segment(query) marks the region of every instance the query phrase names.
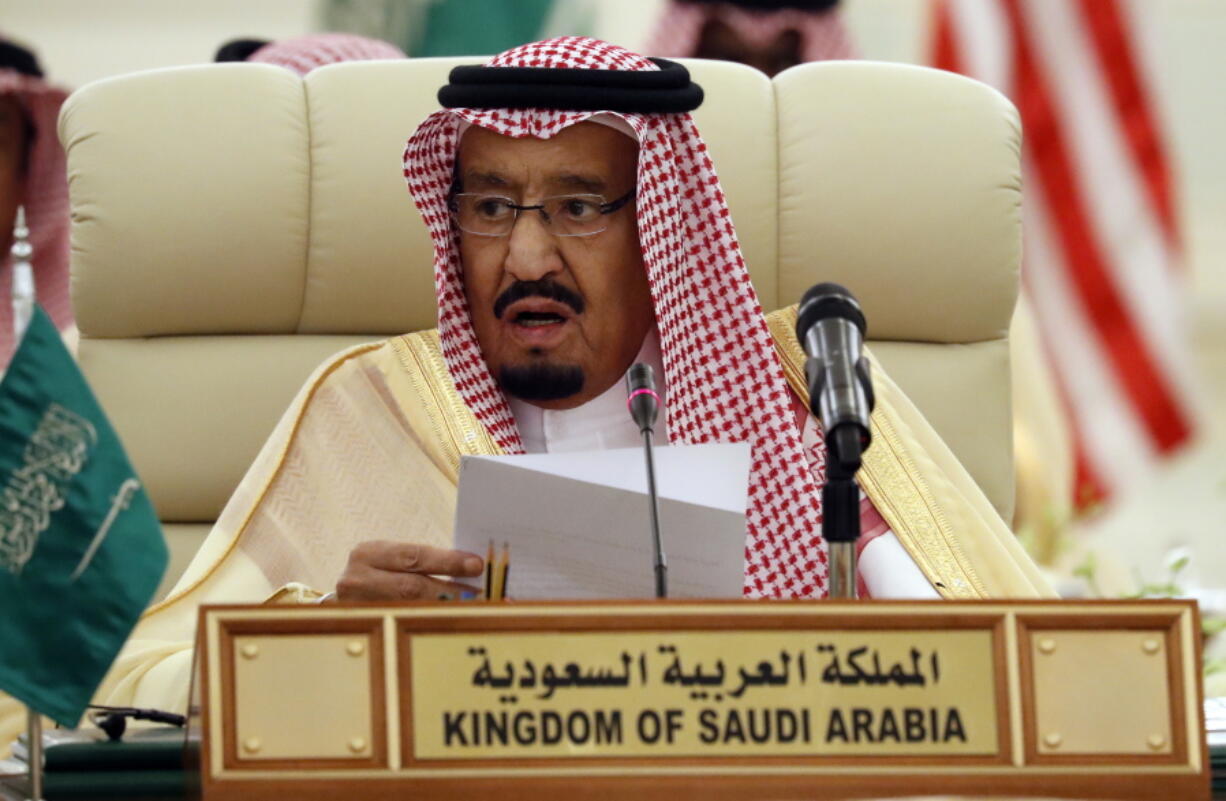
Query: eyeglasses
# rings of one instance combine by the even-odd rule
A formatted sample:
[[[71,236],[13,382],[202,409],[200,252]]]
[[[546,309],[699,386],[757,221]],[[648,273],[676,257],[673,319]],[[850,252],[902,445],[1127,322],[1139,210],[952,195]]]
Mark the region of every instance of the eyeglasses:
[[[546,230],[555,236],[578,237],[595,235],[607,229],[606,216],[622,208],[635,196],[636,190],[632,189],[620,198],[607,202],[603,196],[596,194],[579,194],[550,197],[531,205],[519,205],[509,198],[487,194],[463,193],[452,195],[449,204],[457,225],[464,232],[480,236],[495,237],[507,236],[512,232],[520,211],[539,211]]]

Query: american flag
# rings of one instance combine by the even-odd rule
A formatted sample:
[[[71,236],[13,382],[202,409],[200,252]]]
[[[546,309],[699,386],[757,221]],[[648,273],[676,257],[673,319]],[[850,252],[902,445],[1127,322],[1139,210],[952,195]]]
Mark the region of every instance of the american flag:
[[[962,73],[998,88],[1016,104],[1023,120],[1023,290],[1029,296],[1074,438],[1077,505],[1082,508],[1121,494],[1145,476],[1147,468],[1191,439],[1195,425],[1193,384],[1187,338],[1179,237],[1170,173],[1149,81],[1152,71],[1143,7],[1150,0],[935,0],[932,62],[938,67]]]

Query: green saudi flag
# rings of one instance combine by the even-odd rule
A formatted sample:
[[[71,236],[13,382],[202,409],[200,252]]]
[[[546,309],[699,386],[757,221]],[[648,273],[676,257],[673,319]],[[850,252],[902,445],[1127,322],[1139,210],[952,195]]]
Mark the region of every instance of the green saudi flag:
[[[75,726],[158,585],[169,558],[155,512],[116,435],[49,317],[38,307],[0,385],[0,689],[64,726]]]

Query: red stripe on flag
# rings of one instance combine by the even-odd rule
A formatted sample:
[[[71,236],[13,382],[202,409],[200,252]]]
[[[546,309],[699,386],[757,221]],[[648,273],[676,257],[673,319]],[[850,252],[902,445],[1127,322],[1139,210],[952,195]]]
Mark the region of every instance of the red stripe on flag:
[[[1094,237],[1062,129],[1050,93],[1039,70],[1017,0],[1002,0],[1014,37],[1015,66],[1018,84],[1014,97],[1022,116],[1027,145],[1042,180],[1046,203],[1080,303],[1096,331],[1112,367],[1157,449],[1164,451],[1175,448],[1190,436],[1190,424],[1176,403],[1165,378],[1156,366],[1149,348],[1133,326]]]
[[[965,72],[956,41],[951,9],[947,0],[938,0],[934,8],[933,49],[931,63],[936,68],[959,73]]]
[[[1169,166],[1158,132],[1148,95],[1145,91],[1118,2],[1114,0],[1080,0],[1079,5],[1105,85],[1108,89],[1119,124],[1145,186],[1148,199],[1170,245],[1178,247],[1178,232]]]
[[[1105,501],[1110,494],[1102,476],[1094,467],[1085,433],[1079,422],[1066,380],[1058,369],[1052,369],[1053,386],[1065,420],[1069,422],[1068,430],[1073,458],[1073,494],[1071,499],[1076,510],[1087,511]],[[1044,360],[1049,365],[1057,365],[1061,362],[1052,352],[1053,343],[1048,337],[1040,336],[1039,340]],[[1029,272],[1023,263],[1023,284],[1030,283],[1025,279]],[[1028,290],[1028,296],[1034,298],[1034,292]]]

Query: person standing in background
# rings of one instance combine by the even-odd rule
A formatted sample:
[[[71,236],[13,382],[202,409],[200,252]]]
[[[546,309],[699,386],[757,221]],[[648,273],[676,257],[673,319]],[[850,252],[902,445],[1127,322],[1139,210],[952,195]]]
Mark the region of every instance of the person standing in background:
[[[215,62],[244,61],[254,63],[266,63],[281,66],[303,75],[320,66],[349,61],[396,59],[406,58],[405,53],[395,46],[383,40],[346,33],[321,33],[287,39],[274,42],[252,39],[235,39],[221,46],[213,58]]]
[[[47,82],[35,54],[0,36],[0,242],[3,259],[0,277],[0,370],[7,365],[15,349],[11,295],[13,270],[10,251],[18,207],[24,207],[30,242],[37,299],[61,331],[73,330],[73,313],[69,293],[69,212],[65,156],[57,136],[56,125],[60,108],[68,92]]]
[[[652,55],[670,58],[691,57],[736,61],[756,68],[770,76],[801,63],[824,60],[857,58],[857,54],[839,13],[838,0],[669,0],[644,50]]]

